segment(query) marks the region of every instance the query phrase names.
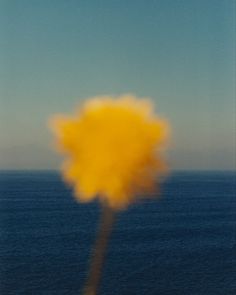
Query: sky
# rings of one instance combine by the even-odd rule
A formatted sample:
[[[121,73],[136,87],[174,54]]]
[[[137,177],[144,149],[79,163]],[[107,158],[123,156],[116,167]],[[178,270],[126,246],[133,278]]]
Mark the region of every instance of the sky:
[[[58,113],[70,113],[79,102],[89,97],[100,95],[119,95],[130,92],[140,97],[151,97],[155,103],[156,111],[171,122],[172,130],[172,140],[167,156],[171,169],[212,170],[236,170],[236,136],[235,65],[236,57],[235,16],[236,4],[235,0],[152,0],[146,1],[116,0],[43,0],[39,1],[33,0],[0,0],[0,132],[0,169],[58,169],[61,160],[54,152],[52,148],[53,137],[47,125],[49,116]]]

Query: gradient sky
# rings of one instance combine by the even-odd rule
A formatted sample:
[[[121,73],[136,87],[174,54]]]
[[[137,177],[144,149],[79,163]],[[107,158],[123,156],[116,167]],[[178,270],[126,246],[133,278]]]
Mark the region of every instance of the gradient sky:
[[[16,0],[6,1],[0,0],[0,25],[1,35],[0,60],[1,64],[0,75],[1,88],[0,115],[0,169],[46,169],[57,168],[60,160],[50,148],[52,137],[47,127],[47,120],[52,114],[70,112],[81,99],[97,95],[132,93],[153,98],[158,112],[170,120],[173,130],[172,146],[168,154],[171,166],[175,169],[235,169],[236,122],[235,85],[235,12],[236,0],[151,0],[147,1],[115,0],[49,0]]]

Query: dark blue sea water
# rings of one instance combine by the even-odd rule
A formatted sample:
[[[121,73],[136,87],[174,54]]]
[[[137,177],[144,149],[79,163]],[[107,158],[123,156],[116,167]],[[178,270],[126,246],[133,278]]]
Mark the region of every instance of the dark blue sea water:
[[[172,174],[162,187],[162,197],[158,200],[152,200],[134,205],[118,216],[111,239],[108,255],[104,270],[100,294],[109,295],[231,295],[236,294],[236,174],[232,172],[182,172]],[[79,295],[85,279],[90,251],[94,238],[99,214],[98,204],[81,205],[75,202],[70,191],[62,182],[57,172],[0,172],[0,295]]]

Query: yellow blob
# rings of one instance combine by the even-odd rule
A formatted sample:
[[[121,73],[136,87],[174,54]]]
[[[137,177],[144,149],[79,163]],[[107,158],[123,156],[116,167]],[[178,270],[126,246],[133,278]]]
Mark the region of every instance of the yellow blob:
[[[97,197],[114,209],[123,208],[133,201],[139,195],[152,191],[155,187],[157,177],[163,174],[166,170],[166,165],[161,153],[168,137],[168,125],[166,121],[155,116],[151,102],[147,99],[138,99],[134,96],[130,95],[125,95],[117,98],[106,96],[92,98],[84,103],[73,116],[69,117],[57,116],[51,122],[57,138],[57,147],[59,151],[66,154],[68,158],[63,166],[62,171],[65,181],[74,188],[75,196],[81,201],[87,202]]]

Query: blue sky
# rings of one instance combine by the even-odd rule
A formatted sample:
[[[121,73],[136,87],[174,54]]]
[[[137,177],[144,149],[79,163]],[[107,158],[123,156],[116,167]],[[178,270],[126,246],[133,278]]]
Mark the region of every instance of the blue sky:
[[[1,17],[0,82],[0,169],[52,169],[58,167],[60,160],[51,149],[52,136],[47,127],[47,119],[53,114],[71,112],[76,104],[82,99],[96,95],[132,93],[153,98],[158,112],[170,120],[173,131],[172,146],[168,154],[171,167],[175,169],[235,169],[236,117],[235,112],[235,14],[236,2],[232,0],[158,0],[154,1],[108,0],[101,1],[79,0],[6,1],[0,0]]]

